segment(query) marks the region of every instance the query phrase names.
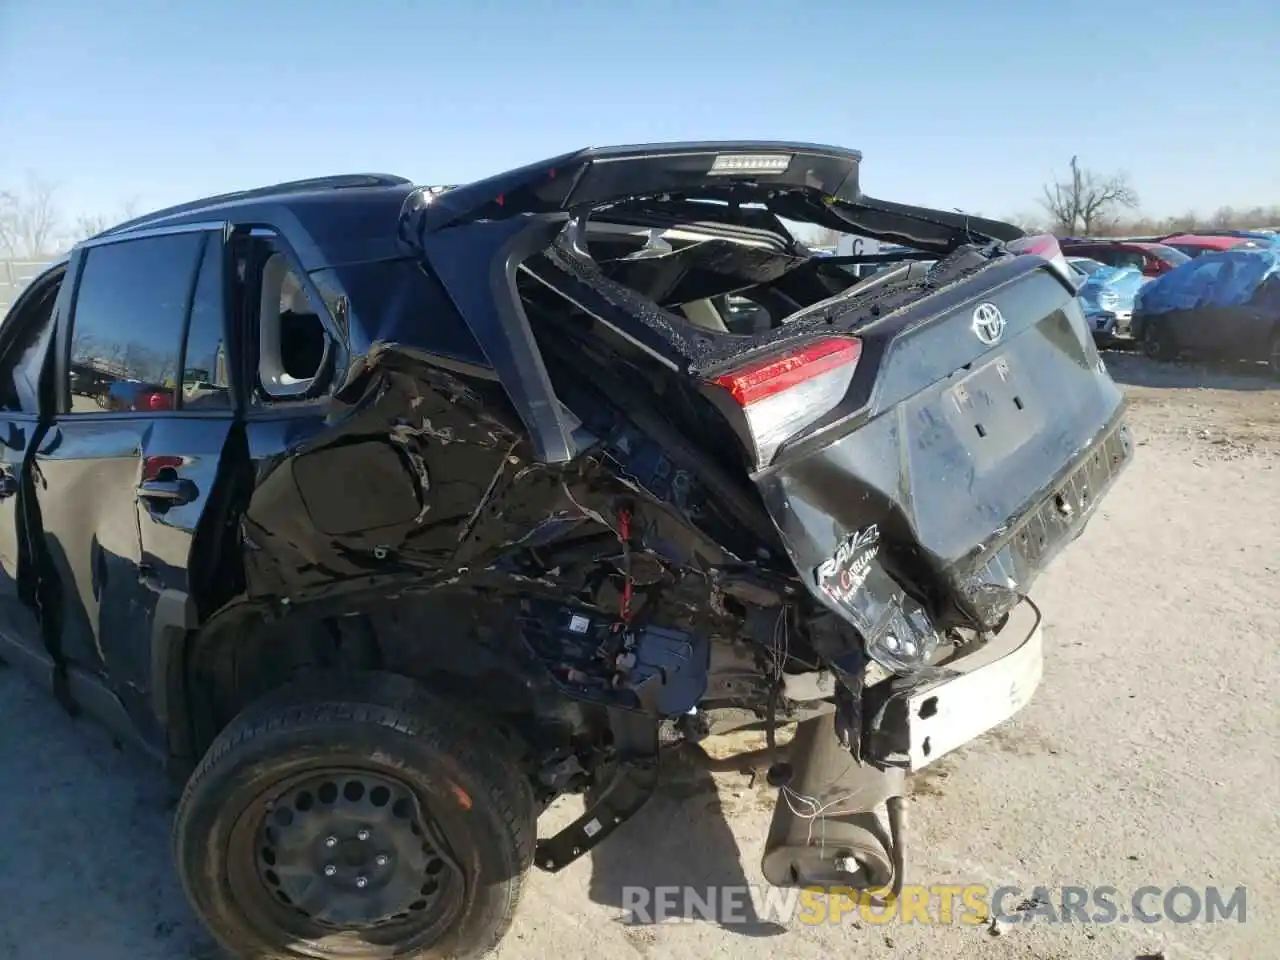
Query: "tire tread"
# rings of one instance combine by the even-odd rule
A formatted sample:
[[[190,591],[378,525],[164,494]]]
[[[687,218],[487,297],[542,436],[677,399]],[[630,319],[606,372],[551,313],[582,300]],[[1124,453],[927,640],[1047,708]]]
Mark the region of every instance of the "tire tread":
[[[468,712],[465,707],[434,696],[407,677],[370,671],[358,674],[313,676],[287,685],[243,709],[215,739],[187,781],[176,809],[173,831],[175,854],[180,846],[180,834],[204,782],[227,764],[234,764],[236,754],[259,739],[294,729],[317,726],[370,725],[389,729],[412,738],[420,738],[474,774],[473,781],[483,786],[486,801],[509,833],[518,858],[517,867],[508,884],[502,921],[472,955],[482,956],[496,947],[509,928],[520,900],[536,842],[533,791],[519,768],[510,743],[499,735],[496,726]]]

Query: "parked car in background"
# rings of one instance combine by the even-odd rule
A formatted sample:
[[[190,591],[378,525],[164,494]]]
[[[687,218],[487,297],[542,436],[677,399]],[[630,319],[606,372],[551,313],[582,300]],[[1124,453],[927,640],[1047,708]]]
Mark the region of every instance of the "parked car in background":
[[[1092,271],[1081,268],[1078,261],[1068,261],[1075,268],[1085,274],[1084,283],[1077,297],[1095,342],[1099,347],[1109,347],[1131,342],[1131,321],[1136,295],[1148,280],[1134,267],[1115,268],[1100,264]]]
[[[1143,287],[1137,294],[1131,324],[1132,335],[1141,343],[1144,354],[1156,360],[1173,360],[1185,355],[1268,362],[1272,373],[1280,377],[1280,247],[1269,247],[1258,250],[1238,249],[1206,254]]]
[[[1185,253],[1161,243],[1141,241],[1068,238],[1062,241],[1062,251],[1068,257],[1085,257],[1115,268],[1128,267],[1136,268],[1145,278],[1154,278],[1165,274],[1190,259]]]
[[[1268,229],[1261,229],[1257,230],[1236,230],[1224,231],[1227,235],[1241,237],[1247,239],[1255,240],[1267,243],[1274,243],[1280,240],[1280,232]]]
[[[1236,249],[1262,249],[1268,244],[1264,241],[1236,235],[1218,234],[1177,234],[1163,239],[1162,243],[1192,258],[1198,257],[1204,254]]]
[[[173,389],[162,384],[130,379],[120,379],[110,383],[103,395],[105,409],[116,412],[133,411],[157,411],[173,409]]]
[[[1160,242],[1164,242],[1166,238],[1188,235],[1198,237],[1231,237],[1259,241],[1265,244],[1273,243],[1280,239],[1280,232],[1270,228],[1245,229],[1198,229],[1192,235],[1181,232],[1166,235],[1156,239]]]

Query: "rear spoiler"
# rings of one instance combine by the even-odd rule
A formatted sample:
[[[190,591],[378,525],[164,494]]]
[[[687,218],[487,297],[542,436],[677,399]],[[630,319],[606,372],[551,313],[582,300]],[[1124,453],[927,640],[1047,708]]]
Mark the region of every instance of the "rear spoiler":
[[[421,244],[426,235],[466,223],[507,219],[526,214],[560,214],[643,198],[737,201],[765,204],[774,215],[936,252],[946,252],[963,243],[1009,242],[1025,235],[1017,226],[957,212],[935,210],[873,199],[861,193],[859,175],[861,152],[833,146],[769,141],[710,141],[590,148],[561,155],[462,186],[419,188],[406,199],[401,223],[404,239]]]
[[[529,214],[548,214],[601,205],[642,196],[693,194],[701,198],[729,198],[734,188],[750,183],[768,191],[809,189],[850,202],[859,197],[858,170],[862,155],[857,151],[821,145],[767,141],[710,141],[588,148],[558,156],[452,189],[427,188],[411,197],[405,213],[416,214],[416,232],[420,235],[471,221]]]

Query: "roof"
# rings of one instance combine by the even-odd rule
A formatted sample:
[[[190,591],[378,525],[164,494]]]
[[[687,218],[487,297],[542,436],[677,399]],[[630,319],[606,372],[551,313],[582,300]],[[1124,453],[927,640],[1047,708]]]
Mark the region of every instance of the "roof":
[[[287,232],[305,269],[404,255],[398,244],[397,227],[405,199],[415,188],[411,180],[390,174],[347,174],[282,183],[203,198],[152,212],[113,227],[92,239],[130,234],[145,230],[227,219],[240,223],[261,222]]]
[[[1178,243],[1193,246],[1201,246],[1218,250],[1227,250],[1241,245],[1247,242],[1247,238],[1238,236],[1210,235],[1188,233],[1171,236],[1162,241],[1166,245]]]
[[[1133,240],[1122,238],[1072,238],[1064,241],[1062,247],[1089,246],[1101,247],[1106,246],[1126,246],[1144,250],[1161,247],[1164,243],[1142,240]]]
[[[184,214],[232,209],[257,203],[290,200],[310,195],[329,197],[337,196],[336,191],[369,189],[412,185],[410,180],[396,175],[372,173],[368,174],[346,174],[304,179],[210,196],[150,212],[110,228],[99,235],[104,236],[162,224]]]

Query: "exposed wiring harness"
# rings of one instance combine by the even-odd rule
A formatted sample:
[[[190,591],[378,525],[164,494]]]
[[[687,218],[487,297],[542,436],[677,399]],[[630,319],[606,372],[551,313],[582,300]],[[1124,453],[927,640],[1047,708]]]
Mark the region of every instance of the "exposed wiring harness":
[[[631,608],[634,588],[632,574],[631,535],[632,513],[628,508],[622,508],[618,515],[618,537],[622,546],[622,563],[623,583],[620,602],[619,617],[624,625],[629,625],[633,615]]]

